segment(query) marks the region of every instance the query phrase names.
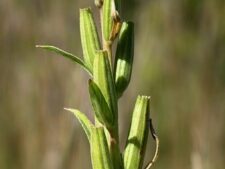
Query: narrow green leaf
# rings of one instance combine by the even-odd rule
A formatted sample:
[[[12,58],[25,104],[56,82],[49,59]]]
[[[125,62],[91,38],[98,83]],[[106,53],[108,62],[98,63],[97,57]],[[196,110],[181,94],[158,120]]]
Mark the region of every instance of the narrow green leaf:
[[[110,40],[110,36],[112,32],[113,22],[113,15],[112,15],[114,11],[115,7],[114,0],[104,0],[103,5],[103,34],[105,41],[109,41]]]
[[[36,45],[37,48],[40,48],[55,52],[56,53],[65,57],[77,63],[85,69],[83,70],[86,70],[92,77],[92,72],[83,61],[84,60],[82,60],[78,57],[74,55],[59,48],[54,46],[46,45]]]
[[[123,93],[129,84],[131,76],[132,70],[133,61],[134,51],[134,24],[131,22],[124,22],[122,25],[119,36],[119,38],[116,53],[115,63],[114,72],[115,82],[117,94],[118,96],[122,96]]]
[[[89,80],[89,92],[93,108],[95,112],[95,114],[98,120],[108,128],[112,128],[114,120],[113,117],[113,115],[100,89],[96,83],[91,80]]]
[[[92,70],[95,54],[97,50],[100,50],[100,44],[96,26],[94,22],[93,15],[90,8],[83,8],[85,9],[80,9],[80,30],[82,46],[84,57],[85,62],[88,66],[90,70]]]
[[[127,141],[127,142],[124,153],[124,169],[141,169],[142,167],[147,142],[148,134],[148,123],[147,123],[149,116],[148,107],[149,109],[149,100],[150,98],[146,96],[138,96],[133,113],[132,118],[129,134]]]
[[[79,110],[67,108],[64,108],[64,109],[73,113],[76,117],[80,123],[84,130],[87,136],[89,141],[90,141],[91,137],[92,128],[94,127],[93,125],[85,115],[85,114],[79,111]]]
[[[97,55],[95,57],[93,71],[93,79],[95,83],[99,86],[100,86],[100,89],[106,101],[109,106],[111,112],[113,112],[114,122],[116,121],[117,117],[117,98],[116,93],[115,86],[111,70],[110,65],[106,51],[99,51]]]
[[[100,128],[93,128],[91,136],[91,150],[92,168],[95,169],[113,169],[113,167],[109,152],[109,149],[107,143],[106,138],[103,127],[98,127]]]

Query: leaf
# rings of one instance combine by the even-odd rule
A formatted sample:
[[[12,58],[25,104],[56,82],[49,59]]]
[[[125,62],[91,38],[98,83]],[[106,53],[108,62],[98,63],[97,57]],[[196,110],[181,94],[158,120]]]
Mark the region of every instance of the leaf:
[[[111,112],[107,103],[101,91],[97,85],[96,83],[91,80],[89,80],[89,92],[93,108],[94,108],[95,114],[98,120],[108,128],[112,128],[113,124],[114,121],[112,112]]]
[[[93,169],[113,169],[113,167],[109,152],[109,149],[107,143],[106,138],[103,127],[98,127],[100,128],[94,128],[92,129],[91,140],[91,155],[92,165]]]
[[[126,145],[124,153],[124,169],[141,169],[142,167],[147,142],[148,134],[148,123],[147,123],[149,116],[148,110],[149,106],[149,100],[150,98],[146,96],[138,96],[133,113],[132,118],[129,134]]]
[[[92,77],[92,72],[83,61],[84,60],[82,60],[78,57],[74,55],[59,48],[54,46],[46,45],[36,45],[37,48],[40,48],[55,52],[56,53],[65,57],[77,63],[85,69],[83,70],[86,70]]]
[[[85,9],[80,9],[80,30],[82,46],[84,57],[85,62],[88,66],[90,70],[92,70],[95,54],[97,50],[100,50],[100,44],[96,26],[94,22],[93,15],[90,8],[83,8]]]
[[[64,108],[64,109],[73,113],[76,117],[80,123],[84,130],[87,136],[89,141],[90,141],[91,137],[92,128],[94,127],[93,125],[85,115],[86,114],[84,114],[78,110],[69,108]]]
[[[93,81],[99,86],[102,93],[109,107],[111,112],[113,113],[114,121],[115,122],[117,118],[117,98],[116,93],[115,86],[111,70],[110,65],[106,51],[99,51],[95,58],[93,70]]]
[[[116,53],[115,62],[114,73],[116,89],[118,97],[122,96],[123,93],[129,84],[131,77],[133,61],[134,51],[134,24],[131,22],[124,22],[122,25],[119,36],[119,38]]]

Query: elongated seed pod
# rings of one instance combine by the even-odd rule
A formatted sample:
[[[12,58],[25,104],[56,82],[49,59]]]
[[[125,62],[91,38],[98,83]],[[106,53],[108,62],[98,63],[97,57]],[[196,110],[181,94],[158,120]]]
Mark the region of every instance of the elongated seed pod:
[[[103,24],[102,22],[103,26],[102,28],[103,30],[103,34],[105,41],[109,41],[110,40],[110,36],[112,31],[113,23],[113,14],[115,7],[114,0],[104,0],[103,3]]]
[[[91,139],[90,149],[91,147],[91,152],[92,168],[95,169],[113,169],[112,161],[111,160],[107,143],[106,138],[104,131],[105,130],[101,127],[97,128],[93,128],[92,130]]]
[[[113,115],[102,93],[100,89],[97,85],[96,83],[91,80],[89,80],[89,92],[93,108],[96,116],[99,121],[100,122],[105,125],[108,129],[112,128],[114,120],[113,117]]]
[[[134,51],[134,24],[131,22],[124,22],[122,25],[119,36],[119,38],[116,53],[115,63],[114,72],[115,82],[117,94],[120,97],[123,93],[129,84],[131,76],[132,70],[133,61]]]
[[[84,58],[85,62],[91,71],[92,71],[93,64],[95,55],[97,50],[100,50],[100,43],[98,35],[96,26],[95,25],[92,13],[90,8],[83,8],[85,9],[80,9],[80,30],[82,46]]]
[[[126,145],[124,155],[124,169],[141,169],[142,167],[147,142],[148,132],[148,127],[147,123],[149,116],[148,110],[149,104],[149,97],[145,96],[138,96],[133,113],[132,118],[129,134]]]
[[[95,57],[93,71],[93,79],[96,84],[101,87],[100,89],[106,101],[109,106],[111,112],[113,112],[114,121],[116,121],[117,117],[117,100],[115,86],[111,70],[110,65],[106,51],[99,51]]]

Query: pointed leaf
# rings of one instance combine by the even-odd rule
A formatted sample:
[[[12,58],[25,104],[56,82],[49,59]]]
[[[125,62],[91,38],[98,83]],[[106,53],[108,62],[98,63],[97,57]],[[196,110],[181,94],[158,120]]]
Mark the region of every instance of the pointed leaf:
[[[98,120],[108,128],[112,128],[114,120],[113,117],[113,115],[101,91],[97,85],[96,83],[91,80],[89,80],[89,91],[92,104],[93,108],[94,108],[95,114]]]
[[[83,61],[84,60],[82,60],[76,56],[59,48],[54,46],[46,45],[36,45],[37,48],[40,48],[55,52],[56,53],[65,57],[79,64],[80,65],[92,76],[92,72]]]
[[[124,169],[141,169],[142,167],[147,142],[148,134],[148,123],[147,123],[149,116],[148,110],[149,106],[149,100],[150,98],[146,96],[138,96],[133,113],[132,118],[129,134],[127,141],[127,142],[124,153]]]
[[[64,108],[64,109],[73,113],[76,117],[80,123],[84,130],[87,136],[89,141],[90,141],[92,128],[94,127],[93,125],[85,115],[85,114],[79,111],[79,110],[67,108]]]
[[[123,93],[129,84],[131,76],[132,70],[133,61],[134,51],[134,24],[131,22],[124,22],[122,26],[120,31],[118,43],[116,53],[115,63],[114,72],[115,81],[117,93],[118,96],[122,96]]]
[[[102,93],[109,107],[111,112],[113,112],[114,120],[115,122],[117,118],[117,99],[114,81],[113,79],[109,61],[108,59],[107,52],[105,51],[99,51],[95,58],[93,70],[93,78],[95,83],[99,86]]]
[[[84,9],[80,9],[80,30],[82,46],[84,57],[84,59],[90,70],[92,70],[94,59],[95,54],[97,50],[100,50],[100,44],[98,35],[96,27],[94,21],[92,13],[90,8],[86,8]]]
[[[113,169],[112,161],[111,160],[107,143],[106,138],[103,127],[98,127],[100,128],[93,128],[91,136],[91,153],[92,165],[93,169]]]

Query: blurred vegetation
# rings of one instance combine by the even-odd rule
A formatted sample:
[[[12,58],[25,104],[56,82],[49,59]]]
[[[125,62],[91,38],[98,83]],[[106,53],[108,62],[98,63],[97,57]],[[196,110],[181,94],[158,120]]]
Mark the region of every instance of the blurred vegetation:
[[[225,0],[151,0],[147,1],[141,0],[123,0],[123,18],[135,21],[135,57],[133,75],[130,86],[124,97],[120,102],[120,111],[121,121],[120,130],[122,135],[121,140],[124,146],[131,114],[137,94],[141,92],[151,96],[151,115],[156,126],[161,141],[160,156],[154,169],[223,169],[225,165],[225,59]],[[35,49],[35,44],[53,44],[82,57],[79,33],[79,8],[90,6],[96,11],[91,0],[0,0],[0,141],[0,169],[40,169],[91,168],[88,143],[78,123],[72,115],[64,111],[62,107],[72,107],[80,109],[93,119],[87,92],[87,82],[88,76],[76,65],[65,59],[43,51]],[[150,159],[154,148],[153,142],[149,141],[149,151],[146,160]]]

